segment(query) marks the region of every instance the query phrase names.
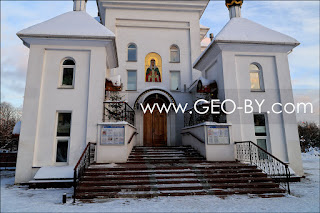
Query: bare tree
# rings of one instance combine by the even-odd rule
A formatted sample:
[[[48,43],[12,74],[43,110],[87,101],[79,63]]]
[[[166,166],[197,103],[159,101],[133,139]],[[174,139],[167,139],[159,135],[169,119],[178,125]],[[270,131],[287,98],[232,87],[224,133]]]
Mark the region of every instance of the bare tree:
[[[319,135],[320,129],[318,125],[316,123],[312,122],[300,122],[298,125],[299,134],[300,138],[301,150],[304,152],[308,150],[308,149],[312,147],[315,148],[320,148],[320,140]]]
[[[21,116],[21,109],[17,108],[6,102],[2,102],[0,105],[0,138],[1,142],[3,142],[11,138],[13,129],[16,123],[20,120]]]

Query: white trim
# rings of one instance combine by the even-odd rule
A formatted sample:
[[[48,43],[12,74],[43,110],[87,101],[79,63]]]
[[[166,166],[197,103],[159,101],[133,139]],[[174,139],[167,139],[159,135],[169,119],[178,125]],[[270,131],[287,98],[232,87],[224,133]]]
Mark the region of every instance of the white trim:
[[[57,88],[60,89],[74,89],[75,87],[75,80],[76,64],[76,60],[72,57],[68,56],[68,57],[63,58],[60,63],[60,70],[58,86]],[[64,68],[72,68],[73,70],[73,74],[72,85],[63,85],[63,78]],[[71,60],[73,61],[75,65],[63,65],[63,63],[67,60]]]
[[[56,113],[55,131],[54,139],[53,156],[53,160],[52,158],[53,164],[53,165],[60,166],[65,165],[69,165],[70,151],[71,134],[72,132],[72,114],[73,114],[71,110],[57,110]],[[70,123],[70,135],[68,136],[57,136],[58,121],[59,113],[69,113],[71,114]],[[57,148],[57,141],[59,140],[68,140],[68,149],[67,158],[67,162],[56,162]]]
[[[263,77],[263,73],[262,66],[260,64],[256,62],[253,62],[249,64],[249,73],[250,87],[250,91],[253,92],[264,92],[265,90]],[[251,89],[251,78],[250,74],[252,73],[257,73],[259,78],[259,81],[260,89]],[[258,67],[259,70],[250,70],[250,65],[254,65]]]
[[[170,91],[173,92],[181,92],[181,72],[178,70],[170,70],[169,72],[170,74],[169,79],[170,77],[169,81],[170,79]],[[178,86],[178,90],[172,90],[171,80],[172,76],[171,74],[174,72],[178,72],[179,73]]]

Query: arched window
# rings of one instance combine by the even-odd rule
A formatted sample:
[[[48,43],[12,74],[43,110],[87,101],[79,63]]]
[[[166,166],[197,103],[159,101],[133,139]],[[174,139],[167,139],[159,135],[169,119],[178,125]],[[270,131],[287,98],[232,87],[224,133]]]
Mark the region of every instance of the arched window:
[[[251,91],[260,91],[264,90],[263,85],[263,81],[262,70],[260,65],[255,63],[251,63],[249,67],[250,75]]]
[[[174,63],[180,62],[180,51],[178,46],[176,45],[172,45],[170,48],[170,62],[176,62]]]
[[[74,79],[75,61],[73,59],[67,58],[69,59],[65,59],[62,64],[62,69],[61,86],[64,87],[69,88],[74,86]]]
[[[137,48],[136,44],[132,43],[128,45],[128,61],[137,61]]]

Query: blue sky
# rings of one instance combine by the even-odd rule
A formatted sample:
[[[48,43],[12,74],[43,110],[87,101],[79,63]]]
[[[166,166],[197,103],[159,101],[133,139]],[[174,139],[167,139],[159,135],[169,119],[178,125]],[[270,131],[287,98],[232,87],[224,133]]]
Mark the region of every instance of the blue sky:
[[[316,115],[319,115],[319,7],[319,1],[245,1],[242,7],[242,16],[265,26],[296,38],[301,44],[289,56],[289,60],[293,87],[296,101],[312,102],[316,109]],[[63,13],[72,10],[73,6],[73,0],[67,1],[1,1],[1,101],[6,101],[11,103],[16,106],[22,106],[26,76],[28,57],[28,50],[16,35],[19,30],[44,21]],[[229,20],[228,11],[224,4],[224,1],[211,1],[201,19],[201,24],[210,27],[210,31],[216,35]],[[96,1],[88,1],[87,8],[87,12],[93,16],[97,16]]]

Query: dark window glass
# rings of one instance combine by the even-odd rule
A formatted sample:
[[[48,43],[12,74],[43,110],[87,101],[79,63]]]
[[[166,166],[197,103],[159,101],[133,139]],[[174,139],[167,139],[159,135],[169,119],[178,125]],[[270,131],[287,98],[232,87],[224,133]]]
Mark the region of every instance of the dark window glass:
[[[69,59],[67,61],[66,59],[63,63],[63,65],[75,65],[75,62],[73,60]]]
[[[63,76],[62,85],[73,85],[73,68],[64,68],[63,71]]]
[[[57,136],[70,136],[71,119],[71,113],[59,113],[58,116],[57,132]]]
[[[255,115],[254,116],[255,131],[255,135],[258,136],[265,136],[267,135],[266,130],[265,119],[265,115],[263,114],[257,114]]]
[[[136,61],[137,59],[137,49],[136,45],[132,44],[128,46],[128,61]]]
[[[68,140],[58,140],[57,143],[57,147],[56,162],[67,162],[68,150]]]

